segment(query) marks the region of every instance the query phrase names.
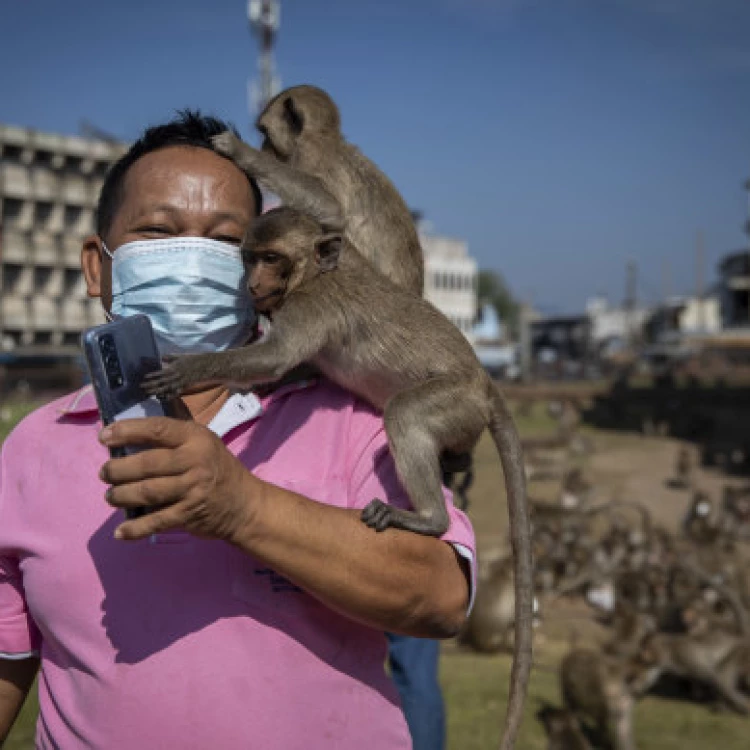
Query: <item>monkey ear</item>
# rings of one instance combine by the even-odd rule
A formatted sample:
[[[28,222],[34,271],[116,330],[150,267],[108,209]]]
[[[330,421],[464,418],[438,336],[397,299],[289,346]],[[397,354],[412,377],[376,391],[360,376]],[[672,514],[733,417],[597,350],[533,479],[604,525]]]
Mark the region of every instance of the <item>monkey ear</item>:
[[[332,271],[337,268],[340,253],[342,245],[342,238],[340,234],[327,234],[317,240],[315,244],[315,259],[322,273]]]
[[[304,124],[304,117],[302,111],[297,108],[291,95],[283,100],[284,112],[284,117],[292,132],[298,135],[302,132]]]

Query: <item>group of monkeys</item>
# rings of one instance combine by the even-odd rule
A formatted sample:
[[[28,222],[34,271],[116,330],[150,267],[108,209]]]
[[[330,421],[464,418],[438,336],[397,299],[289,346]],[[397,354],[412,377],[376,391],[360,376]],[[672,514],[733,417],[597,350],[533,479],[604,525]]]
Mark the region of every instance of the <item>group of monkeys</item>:
[[[515,639],[511,691],[501,749],[511,750],[519,727],[531,663],[532,558],[521,446],[513,419],[500,392],[480,364],[462,332],[423,298],[423,255],[411,212],[389,179],[342,135],[338,107],[327,93],[313,86],[298,86],[283,91],[268,103],[255,125],[264,139],[260,149],[253,148],[228,131],[213,138],[214,147],[281,200],[282,206],[255,218],[240,248],[248,271],[248,289],[257,311],[270,317],[270,333],[258,342],[227,352],[181,356],[173,359],[144,383],[145,391],[163,398],[177,396],[197,384],[222,383],[245,387],[277,381],[299,366],[312,366],[329,379],[382,410],[389,445],[400,480],[415,510],[400,510],[376,498],[363,510],[362,521],[379,531],[392,527],[439,537],[447,530],[449,521],[442,492],[441,466],[471,452],[484,429],[489,429],[502,461],[508,498],[515,586]]]
[[[548,736],[548,750],[589,750],[596,748],[635,750],[634,707],[647,692],[679,690],[690,699],[712,700],[716,706],[750,716],[750,574],[746,573],[750,554],[750,488],[725,487],[720,505],[699,490],[694,493],[676,534],[656,525],[645,505],[621,501],[594,504],[590,486],[580,470],[574,468],[564,475],[557,504],[530,501],[535,569],[535,591],[539,604],[538,618],[545,617],[552,603],[563,596],[587,603],[610,634],[598,648],[574,644],[558,666],[562,707],[544,704],[536,713]],[[491,564],[481,578],[475,606],[461,641],[477,651],[494,652],[507,645],[508,627],[513,618],[510,562],[505,558]],[[675,469],[682,483],[692,486],[684,449],[678,454]],[[591,619],[573,603],[571,630],[577,632],[577,618]]]

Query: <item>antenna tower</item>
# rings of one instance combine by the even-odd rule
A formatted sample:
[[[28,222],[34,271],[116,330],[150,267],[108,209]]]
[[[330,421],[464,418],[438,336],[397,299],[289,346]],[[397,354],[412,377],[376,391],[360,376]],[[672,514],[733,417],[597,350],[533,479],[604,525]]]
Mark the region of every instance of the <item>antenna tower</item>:
[[[248,89],[248,101],[251,120],[253,127],[256,118],[264,108],[268,102],[281,89],[280,80],[276,73],[273,51],[274,42],[280,25],[280,0],[248,0],[247,13],[251,30],[257,38],[259,43],[258,72],[258,80],[250,79]]]

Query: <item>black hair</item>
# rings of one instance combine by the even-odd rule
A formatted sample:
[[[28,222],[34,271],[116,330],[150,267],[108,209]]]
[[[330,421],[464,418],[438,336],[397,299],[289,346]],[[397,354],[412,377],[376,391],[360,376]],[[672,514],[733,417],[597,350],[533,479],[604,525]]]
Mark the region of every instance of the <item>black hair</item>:
[[[102,186],[98,201],[96,215],[96,231],[102,238],[110,228],[114,217],[120,206],[123,196],[124,179],[127,172],[136,161],[145,155],[166,147],[182,145],[204,148],[215,151],[210,139],[214,136],[228,130],[240,137],[235,127],[215,117],[202,115],[199,110],[184,109],[178,112],[174,118],[166,123],[148,128],[138,140],[132,144],[126,153],[110,167]],[[248,176],[255,203],[257,215],[262,212],[262,196],[259,187],[254,179]]]

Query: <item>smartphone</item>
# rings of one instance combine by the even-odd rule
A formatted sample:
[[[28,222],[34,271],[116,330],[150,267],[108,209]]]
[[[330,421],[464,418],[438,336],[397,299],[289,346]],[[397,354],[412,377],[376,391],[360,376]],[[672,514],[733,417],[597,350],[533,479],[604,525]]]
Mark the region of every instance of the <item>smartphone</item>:
[[[84,355],[103,424],[107,425],[122,419],[152,416],[174,416],[173,410],[168,403],[146,394],[141,387],[142,380],[147,374],[161,369],[161,360],[149,318],[144,315],[133,315],[84,330],[81,339]],[[124,457],[144,449],[137,446],[110,449],[111,457]],[[146,508],[126,509],[127,518],[137,518],[150,511]]]

